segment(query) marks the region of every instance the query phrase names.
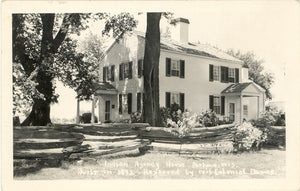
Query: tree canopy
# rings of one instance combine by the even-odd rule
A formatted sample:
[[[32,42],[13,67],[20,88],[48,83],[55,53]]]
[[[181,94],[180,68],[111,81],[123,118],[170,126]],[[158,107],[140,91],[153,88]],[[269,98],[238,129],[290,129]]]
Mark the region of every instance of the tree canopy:
[[[243,53],[240,51],[235,51],[231,49],[227,51],[227,53],[235,57],[236,57],[244,62],[243,67],[245,67],[249,69],[249,79],[253,81],[259,85],[266,90],[266,95],[267,99],[272,99],[272,95],[270,91],[271,86],[274,82],[274,77],[273,73],[267,72],[264,71],[264,65],[263,67],[264,60],[260,59],[259,60],[253,52],[249,52]]]
[[[137,22],[130,13],[121,13],[117,15],[111,15],[106,13],[90,14],[69,13],[67,14],[56,14],[49,13],[45,14],[14,14],[12,26],[13,38],[13,90],[14,114],[25,108],[28,112],[32,105],[31,112],[22,125],[45,125],[50,122],[50,104],[57,101],[58,96],[55,92],[54,78],[58,78],[73,89],[77,88],[81,85],[90,91],[89,83],[97,80],[97,75],[92,72],[97,67],[95,63],[88,62],[88,60],[84,60],[85,54],[76,51],[77,43],[71,35],[80,35],[80,32],[88,28],[88,24],[89,20],[105,19],[105,27],[102,34],[111,35],[114,37],[121,36],[127,31],[131,30],[136,26]],[[88,99],[90,95],[89,91],[85,91],[84,99]]]

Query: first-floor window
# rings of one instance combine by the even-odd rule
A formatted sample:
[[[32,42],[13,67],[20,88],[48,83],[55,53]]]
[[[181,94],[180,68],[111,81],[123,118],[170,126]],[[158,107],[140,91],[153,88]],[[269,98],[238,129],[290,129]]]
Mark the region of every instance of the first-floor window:
[[[221,112],[220,113],[221,109],[220,97],[214,97],[213,102],[213,110],[217,113],[215,114],[220,114]]]
[[[172,104],[176,104],[180,105],[179,97],[179,93],[171,93],[171,106]]]
[[[181,110],[184,111],[185,107],[185,97],[184,93],[172,92],[166,92],[166,107],[169,108],[170,108],[172,104],[178,104]]]
[[[225,96],[218,96],[210,95],[209,98],[209,106],[210,110],[214,111],[217,115],[218,114],[224,115],[225,113]]]
[[[244,116],[248,116],[248,105],[243,105],[243,114]]]
[[[142,94],[143,93],[139,92],[137,94],[137,111],[141,112],[142,110],[142,105],[143,107],[142,100]]]
[[[132,110],[132,94],[130,93],[126,94],[119,94],[119,112],[120,114],[125,113],[131,114]]]

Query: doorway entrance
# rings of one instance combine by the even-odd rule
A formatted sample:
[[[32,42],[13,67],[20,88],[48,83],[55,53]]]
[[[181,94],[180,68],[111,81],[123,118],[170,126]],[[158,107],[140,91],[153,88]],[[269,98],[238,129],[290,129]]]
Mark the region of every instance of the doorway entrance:
[[[106,122],[110,121],[110,101],[106,101],[105,104],[105,120]]]
[[[231,121],[235,121],[235,104],[233,103],[229,103],[229,120]]]

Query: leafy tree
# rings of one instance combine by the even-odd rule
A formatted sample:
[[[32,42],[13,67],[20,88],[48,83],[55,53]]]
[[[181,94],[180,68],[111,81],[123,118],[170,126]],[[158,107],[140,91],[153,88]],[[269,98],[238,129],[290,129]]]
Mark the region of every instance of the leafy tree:
[[[159,102],[159,68],[160,46],[160,21],[162,15],[168,19],[172,18],[172,13],[164,13],[157,12],[153,13],[147,13],[147,24],[145,40],[144,64],[144,90],[145,96],[143,108],[144,114],[144,121],[154,126],[160,126],[161,122]]]
[[[244,62],[243,67],[245,67],[249,69],[249,79],[253,81],[259,85],[266,90],[266,95],[267,99],[272,99],[272,95],[270,91],[271,86],[274,82],[274,76],[272,73],[268,72],[264,72],[264,65],[263,67],[264,60],[258,59],[257,58],[253,52],[249,52],[243,53],[239,51],[229,50],[228,49],[227,53],[235,57],[236,57]]]
[[[73,88],[84,87],[83,99],[88,99],[91,94],[91,82],[97,81],[97,75],[92,73],[97,66],[84,60],[84,54],[76,53],[77,41],[72,38],[72,34],[80,35],[80,31],[85,30],[88,26],[89,19],[106,19],[103,35],[112,33],[115,38],[117,36],[122,37],[125,31],[131,30],[136,26],[136,22],[130,14],[126,13],[122,13],[118,15],[110,15],[105,13],[93,14],[85,14],[71,13],[69,14],[14,14],[12,26],[13,40],[13,62],[14,114],[20,109],[23,104],[28,106],[24,108],[32,107],[30,114],[21,125],[44,125],[51,123],[50,116],[50,104],[56,102],[58,96],[55,92],[54,78],[58,78],[67,85]]]

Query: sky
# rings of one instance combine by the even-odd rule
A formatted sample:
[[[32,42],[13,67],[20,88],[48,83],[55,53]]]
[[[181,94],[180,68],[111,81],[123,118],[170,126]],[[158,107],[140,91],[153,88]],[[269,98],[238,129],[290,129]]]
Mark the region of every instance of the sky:
[[[225,50],[232,49],[244,52],[251,51],[256,55],[258,59],[264,59],[265,71],[274,73],[275,81],[271,89],[273,97],[273,101],[285,101],[286,96],[284,88],[287,84],[286,69],[293,60],[291,56],[292,48],[295,44],[295,38],[299,32],[299,27],[295,28],[295,16],[299,16],[291,5],[283,3],[283,1],[275,1],[271,2],[259,1],[252,2],[244,1],[227,1],[218,3],[205,2],[195,5],[187,5],[180,9],[177,8],[173,13],[175,18],[180,17],[186,18],[190,20],[189,31],[189,41],[194,42],[207,43]],[[75,92],[64,88],[61,84],[57,84],[58,88],[57,90],[60,95],[59,102],[61,103],[52,106],[52,116],[57,116],[66,115],[66,112],[63,112],[64,105],[73,105],[67,117],[75,117],[76,109],[76,101],[70,98],[75,96]],[[139,23],[136,30],[145,31],[146,27],[146,13],[139,15],[132,12]],[[93,33],[101,33],[102,27],[100,23],[95,23],[90,27]],[[168,25],[164,17],[161,21],[161,28],[163,29]],[[90,110],[90,104],[82,104],[82,110]]]

